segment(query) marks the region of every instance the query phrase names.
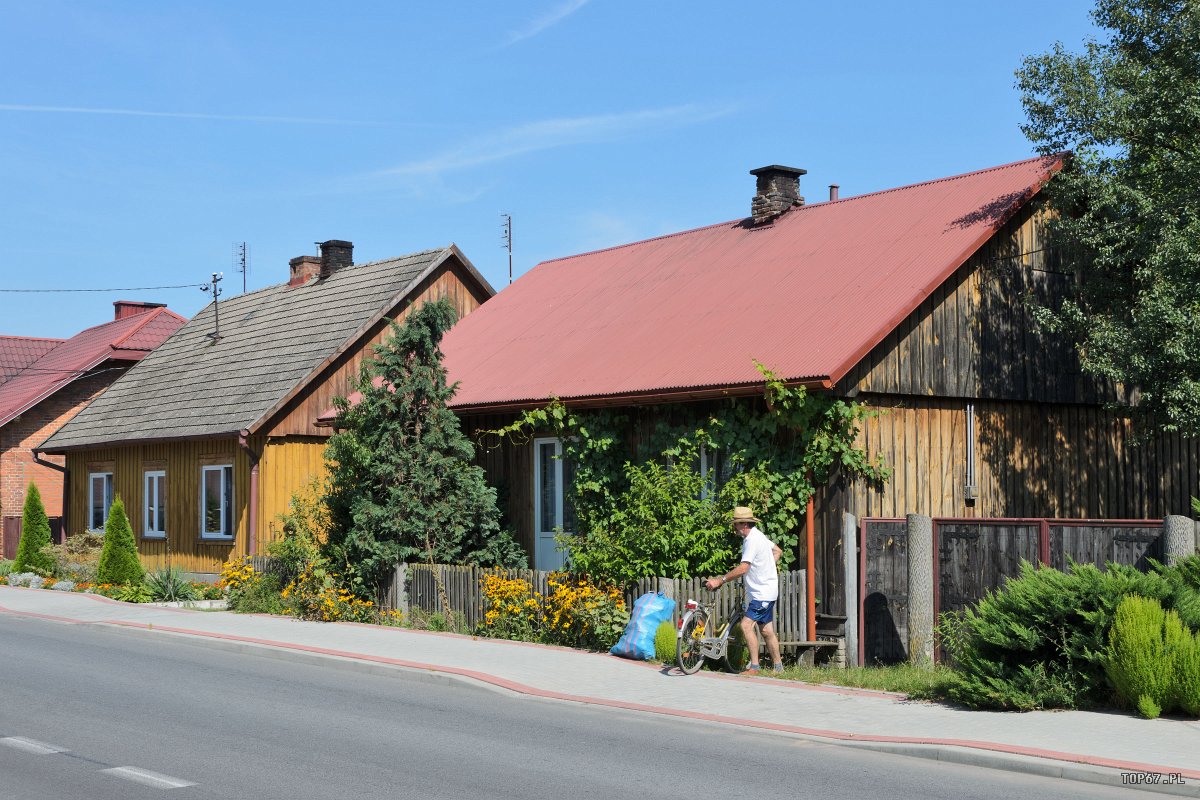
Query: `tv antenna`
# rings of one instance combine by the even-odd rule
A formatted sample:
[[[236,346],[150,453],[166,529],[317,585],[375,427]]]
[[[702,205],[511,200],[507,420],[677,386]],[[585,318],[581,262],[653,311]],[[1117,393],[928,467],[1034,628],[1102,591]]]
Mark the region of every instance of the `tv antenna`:
[[[207,284],[201,284],[200,290],[207,293],[211,291],[213,297],[214,313],[214,331],[206,336],[216,342],[222,338],[219,332],[219,315],[218,298],[224,292],[217,286],[223,279],[223,273],[212,273],[211,281]]]
[[[248,276],[250,269],[250,251],[247,242],[233,243],[233,266],[243,275],[243,293],[247,292],[247,286]]]
[[[502,213],[502,243],[508,252],[508,282],[510,285],[513,281],[512,258],[512,218],[510,214]]]

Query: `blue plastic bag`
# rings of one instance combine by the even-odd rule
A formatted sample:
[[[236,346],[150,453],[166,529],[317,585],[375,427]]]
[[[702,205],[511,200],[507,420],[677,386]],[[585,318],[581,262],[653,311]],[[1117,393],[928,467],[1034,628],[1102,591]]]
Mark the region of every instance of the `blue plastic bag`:
[[[617,656],[639,660],[648,660],[655,657],[655,641],[656,631],[662,622],[670,620],[675,606],[675,601],[661,592],[644,594],[635,601],[630,619],[620,640],[610,649],[610,653]]]

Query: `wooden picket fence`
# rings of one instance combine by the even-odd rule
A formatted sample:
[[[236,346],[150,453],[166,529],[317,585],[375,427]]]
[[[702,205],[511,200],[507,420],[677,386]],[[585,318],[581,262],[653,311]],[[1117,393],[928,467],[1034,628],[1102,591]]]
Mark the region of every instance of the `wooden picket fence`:
[[[482,580],[488,574],[501,574],[508,578],[526,580],[536,593],[546,597],[550,591],[548,580],[552,572],[525,569],[501,570],[470,566],[411,564],[399,564],[380,598],[384,607],[404,611],[414,608],[427,612],[445,612],[441,606],[435,573],[439,574],[445,587],[451,613],[466,626],[473,628],[479,625],[483,617]],[[696,599],[716,607],[719,618],[724,619],[744,602],[741,583],[728,584],[712,594],[703,587],[703,579],[645,578],[623,593],[627,609],[631,609],[636,598],[647,592],[661,592],[676,601],[674,622],[687,599]],[[804,571],[791,571],[779,573],[779,597],[775,615],[777,631],[781,640],[805,641],[809,639],[806,628],[806,588]]]

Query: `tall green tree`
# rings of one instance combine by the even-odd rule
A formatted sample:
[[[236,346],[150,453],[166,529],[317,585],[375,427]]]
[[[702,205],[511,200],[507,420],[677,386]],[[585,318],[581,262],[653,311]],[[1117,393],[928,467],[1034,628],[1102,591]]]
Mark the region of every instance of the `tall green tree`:
[[[1049,328],[1066,330],[1075,338],[1085,372],[1125,385],[1145,431],[1177,431],[1189,436],[1200,435],[1200,40],[1200,4],[1194,0],[1098,0],[1091,17],[1104,36],[1084,42],[1083,52],[1070,52],[1060,43],[1047,53],[1025,59],[1016,75],[1028,121],[1023,130],[1042,154],[1073,150],[1073,162],[1048,185],[1049,198],[1060,214],[1052,226],[1051,237],[1079,271],[1078,295],[1055,309],[1041,309],[1038,316]]]
[[[145,572],[140,560],[135,539],[121,498],[117,495],[111,505],[105,527],[105,535],[97,569],[97,580],[102,583],[135,585],[141,583],[145,576]]]
[[[486,484],[482,469],[470,463],[475,450],[447,405],[456,388],[448,384],[439,343],[457,316],[449,300],[441,299],[414,310],[402,325],[392,324],[390,338],[374,348],[374,356],[365,363],[357,384],[363,400],[353,407],[339,397],[338,433],[331,437],[324,455],[331,475],[327,498],[331,516],[330,548],[333,556],[369,590],[376,590],[395,563],[412,560],[511,566],[524,562],[524,555],[508,533],[500,529],[495,490]]]
[[[23,508],[21,535],[14,563],[14,572],[33,571],[48,577],[54,572],[55,562],[48,553],[43,552],[43,548],[51,543],[51,533],[48,518],[36,484],[29,482]]]

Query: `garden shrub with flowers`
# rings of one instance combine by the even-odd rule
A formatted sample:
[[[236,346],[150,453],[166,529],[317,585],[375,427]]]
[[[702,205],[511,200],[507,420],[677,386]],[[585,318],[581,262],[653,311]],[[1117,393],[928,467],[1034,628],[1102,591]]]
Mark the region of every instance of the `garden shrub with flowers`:
[[[364,623],[376,623],[379,618],[379,611],[374,602],[357,597],[341,585],[337,574],[330,571],[326,560],[317,558],[307,564],[297,577],[282,590],[281,596],[286,606],[286,612],[303,619],[326,621],[348,621]]]
[[[526,641],[537,641],[595,650],[607,650],[617,641],[628,622],[629,614],[620,591],[616,587],[595,582],[586,576],[557,572],[548,577],[549,593],[544,596],[534,590],[528,581],[506,577],[503,573],[488,574],[481,582],[484,599],[484,619],[479,632],[485,636]]]

